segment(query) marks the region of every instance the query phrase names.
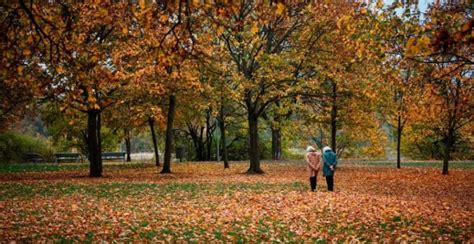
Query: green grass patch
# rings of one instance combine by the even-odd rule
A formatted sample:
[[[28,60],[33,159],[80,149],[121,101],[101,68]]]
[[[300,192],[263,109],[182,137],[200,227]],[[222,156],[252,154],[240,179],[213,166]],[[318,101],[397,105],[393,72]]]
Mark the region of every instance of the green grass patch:
[[[345,165],[368,166],[391,167],[396,167],[396,161],[343,161],[342,159],[340,165]],[[442,161],[407,161],[405,162],[401,162],[401,167],[409,167],[442,168]],[[449,168],[469,169],[474,168],[474,161],[454,161],[449,163]]]
[[[35,172],[62,171],[63,170],[85,170],[89,169],[89,163],[65,163],[59,164],[37,163],[38,164],[30,163],[25,163],[21,164],[19,163],[17,164],[0,164],[0,173],[12,173]],[[121,163],[107,164],[107,163],[103,165],[104,169],[129,169],[138,168],[151,167],[154,165],[147,163],[123,163],[119,162]]]
[[[0,164],[0,173],[7,173],[30,172],[44,172],[49,171],[70,170],[86,169],[89,166],[86,164],[66,164],[62,165],[54,164],[38,164],[26,163],[24,164]]]
[[[8,183],[4,184],[0,184],[0,200],[15,198],[31,198],[37,196],[52,196],[57,197],[75,194],[90,196],[110,198],[115,197],[141,195],[145,191],[149,194],[155,194],[159,196],[181,192],[197,197],[201,194],[227,194],[236,192],[249,191],[253,193],[271,192],[284,190],[291,191],[302,191],[306,190],[306,185],[302,183],[280,183],[276,184],[250,183],[234,183],[228,184],[220,183],[216,184],[180,183],[163,184],[145,183],[111,183],[92,185],[64,183],[48,184],[35,184]]]

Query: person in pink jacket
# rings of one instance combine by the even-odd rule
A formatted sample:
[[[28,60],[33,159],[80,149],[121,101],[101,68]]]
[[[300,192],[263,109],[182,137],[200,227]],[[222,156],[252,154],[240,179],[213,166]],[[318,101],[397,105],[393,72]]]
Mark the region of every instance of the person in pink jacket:
[[[311,191],[315,191],[316,190],[317,182],[317,177],[321,164],[321,156],[314,147],[310,146],[309,145],[306,149],[307,153],[305,157],[307,164],[307,170],[309,177],[310,181]]]

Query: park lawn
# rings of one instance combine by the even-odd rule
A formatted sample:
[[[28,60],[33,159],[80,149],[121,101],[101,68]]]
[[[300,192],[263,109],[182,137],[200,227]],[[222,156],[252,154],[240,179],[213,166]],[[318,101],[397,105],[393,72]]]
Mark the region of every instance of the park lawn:
[[[18,163],[16,164],[0,164],[0,173],[36,172],[57,171],[89,169],[89,163],[62,163],[58,164],[54,163]],[[340,165],[346,166],[360,166],[365,167],[369,166],[386,167],[396,167],[396,162],[394,161],[361,160],[341,160]],[[147,166],[151,166],[151,163],[141,162],[133,162],[109,161],[104,163],[105,170],[118,168],[122,169],[137,168],[142,168]],[[401,167],[425,167],[442,169],[442,161],[405,161],[401,163]],[[460,168],[474,168],[474,161],[453,161],[449,163],[449,168],[457,169]],[[294,162],[301,162],[301,160],[299,161],[294,160]],[[239,164],[244,162],[238,162]]]
[[[89,169],[89,164],[87,163],[27,163],[18,163],[14,164],[0,164],[0,173],[8,173],[31,172],[36,172],[57,171],[72,170]],[[129,163],[111,161],[109,162],[104,162],[104,168],[140,168],[151,164],[147,163]]]
[[[105,166],[103,179],[92,179],[87,176],[87,169],[83,168],[38,172],[0,173],[0,240],[5,241],[17,240],[22,241],[92,241],[105,240],[109,241],[164,240],[208,241],[213,240],[238,241],[341,241],[355,239],[365,241],[399,241],[404,240],[435,241],[474,241],[473,215],[474,211],[474,169],[452,169],[449,176],[440,176],[440,169],[428,168],[404,168],[400,170],[384,167],[341,165],[335,175],[336,193],[326,192],[324,180],[320,175],[318,181],[318,193],[309,192],[304,163],[270,162],[263,163],[264,175],[244,175],[247,165],[243,163],[231,164],[231,169],[224,170],[221,163],[176,163],[172,165],[173,174],[161,175],[155,166],[147,165],[136,167]]]
[[[362,160],[344,161],[343,159],[342,163],[347,165],[362,166],[367,166],[390,167],[396,167],[396,161],[384,161],[368,160],[366,161]],[[420,167],[437,168],[442,169],[443,161],[402,161],[400,165],[403,167]],[[474,168],[474,161],[449,161],[449,168]]]

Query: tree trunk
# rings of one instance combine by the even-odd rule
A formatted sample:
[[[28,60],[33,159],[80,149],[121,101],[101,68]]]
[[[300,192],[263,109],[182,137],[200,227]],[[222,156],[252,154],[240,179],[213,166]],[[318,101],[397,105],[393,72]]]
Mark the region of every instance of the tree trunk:
[[[444,175],[448,175],[448,168],[449,164],[450,156],[452,145],[454,130],[450,128],[449,127],[447,137],[445,141],[445,149],[443,159],[443,165],[442,174]]]
[[[272,126],[271,128],[272,136],[272,156],[273,160],[281,160],[282,151],[281,144],[281,130],[280,128],[276,128]]]
[[[443,160],[443,165],[442,174],[444,175],[448,175],[449,156],[450,153],[447,151],[451,150],[447,147],[445,149]]]
[[[333,80],[332,85],[333,83],[332,97],[332,101],[331,120],[331,147],[334,153],[337,149],[336,146],[336,142],[337,122],[337,89],[336,84]]]
[[[224,108],[221,104],[219,119],[220,120],[219,123],[221,135],[222,145],[222,156],[224,164],[224,168],[228,168],[230,167],[229,165],[227,151],[226,141],[225,124],[225,119]]]
[[[197,150],[198,156],[197,160],[200,161],[206,161],[207,155],[206,157],[205,146],[204,142],[200,141],[199,140]]]
[[[258,117],[250,112],[248,113],[249,133],[249,149],[250,167],[247,172],[247,173],[252,174],[259,174],[264,173],[262,169],[260,167],[260,160],[259,156],[260,156],[258,139]]]
[[[175,95],[170,95],[169,100],[169,108],[167,118],[167,124],[166,137],[165,148],[164,161],[163,168],[161,172],[162,173],[171,173],[170,166],[172,149],[173,137],[173,125],[174,117],[175,113],[176,99]]]
[[[102,160],[101,156],[102,148],[101,141],[102,143],[101,136],[101,115],[100,110],[97,116],[97,130],[98,146],[98,150],[100,155],[99,156],[101,163],[101,169],[102,167]]]
[[[194,127],[190,125],[188,125],[188,130],[191,138],[193,142],[193,146],[195,151],[195,160],[198,161],[205,161],[206,159],[206,155],[204,151],[205,145],[203,141],[203,139],[204,127],[200,127],[200,129]]]
[[[90,170],[89,177],[102,177],[102,165],[100,141],[100,110],[89,110],[87,114],[88,114],[88,128],[87,132],[88,146],[88,158],[90,162]]]
[[[124,130],[125,134],[125,138],[126,152],[127,157],[126,160],[127,162],[131,162],[131,143],[130,134],[128,130],[126,129]]]
[[[452,99],[454,99],[453,103],[453,107],[451,109],[450,102],[451,95],[446,97],[446,103],[448,110],[447,129],[448,127],[447,135],[445,141],[445,148],[443,160],[443,166],[442,175],[448,175],[448,171],[449,161],[451,158],[451,152],[456,140],[455,135],[457,122],[458,118],[457,118],[460,99],[460,90],[461,84],[460,80],[456,79],[456,85],[454,90],[450,93],[453,94]]]
[[[155,163],[158,168],[160,165],[160,160],[159,153],[158,149],[156,136],[155,132],[154,127],[155,120],[154,119],[150,117],[148,120],[149,126],[150,126],[150,130],[152,137],[154,150],[155,156]]]
[[[205,144],[202,140],[202,138],[198,138],[195,144],[196,157],[197,161],[206,161],[207,159],[206,153],[205,150]]]
[[[211,125],[211,112],[212,111],[208,110],[206,116],[206,141],[205,139],[206,154],[205,156],[207,161],[211,161],[212,140]]]
[[[400,169],[401,167],[401,154],[400,150],[401,146],[402,130],[401,121],[401,117],[402,116],[398,115],[398,119],[397,134],[397,168]]]

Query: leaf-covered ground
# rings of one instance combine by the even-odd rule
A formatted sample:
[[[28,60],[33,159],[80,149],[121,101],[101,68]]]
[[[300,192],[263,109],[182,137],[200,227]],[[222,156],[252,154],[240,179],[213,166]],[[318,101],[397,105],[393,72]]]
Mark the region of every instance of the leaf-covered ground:
[[[399,170],[389,168],[361,166],[341,166],[335,175],[336,193],[326,192],[324,178],[319,176],[317,193],[308,191],[305,167],[302,163],[277,163],[269,162],[262,165],[266,175],[242,175],[248,165],[240,163],[231,165],[231,169],[224,170],[221,164],[211,163],[176,163],[172,165],[173,175],[160,175],[155,167],[146,164],[135,167],[106,167],[104,177],[100,179],[87,178],[87,169],[79,167],[40,172],[0,173],[0,241],[17,240],[32,241],[49,240],[60,241],[64,240],[83,241],[106,240],[128,241],[133,240],[184,240],[269,241],[273,240],[288,241],[312,240],[317,241],[339,241],[356,239],[366,241],[394,241],[409,240],[432,241],[474,241],[474,169],[452,169],[449,176],[440,176],[440,169],[430,168],[406,168]]]

